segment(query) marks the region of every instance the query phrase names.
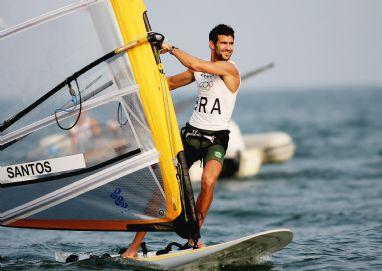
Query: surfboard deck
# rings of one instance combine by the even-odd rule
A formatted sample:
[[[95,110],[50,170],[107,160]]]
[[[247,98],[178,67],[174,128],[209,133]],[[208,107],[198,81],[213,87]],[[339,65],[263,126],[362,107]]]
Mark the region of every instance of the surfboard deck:
[[[187,265],[195,265],[202,266],[205,264],[222,264],[231,265],[247,263],[258,263],[260,256],[269,255],[284,248],[293,238],[293,233],[288,229],[278,229],[258,233],[227,242],[196,249],[177,250],[161,255],[155,255],[156,252],[149,252],[146,258],[141,252],[136,259],[132,260],[122,259],[119,254],[107,256],[110,258],[118,258],[130,265],[149,266],[153,268],[163,269],[174,268]],[[62,262],[66,262],[67,257],[74,254],[66,252],[56,252],[56,261]],[[77,254],[77,261],[83,261],[95,257],[90,254]]]

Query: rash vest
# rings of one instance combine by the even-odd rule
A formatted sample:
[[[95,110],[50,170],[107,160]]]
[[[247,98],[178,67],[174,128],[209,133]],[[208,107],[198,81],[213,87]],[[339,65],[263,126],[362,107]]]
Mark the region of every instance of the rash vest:
[[[216,131],[221,130],[229,130],[229,124],[235,104],[238,90],[234,93],[229,90],[223,80],[220,76],[201,72],[194,72],[194,76],[198,89],[198,94],[193,113],[189,121],[190,125],[200,129]],[[234,61],[227,61],[235,65]]]

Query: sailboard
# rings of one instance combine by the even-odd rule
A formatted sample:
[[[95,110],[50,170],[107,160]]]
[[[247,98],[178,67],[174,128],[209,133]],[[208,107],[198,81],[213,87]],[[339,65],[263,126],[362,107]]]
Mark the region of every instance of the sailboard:
[[[49,2],[37,0],[33,2],[34,8],[22,13],[10,12],[6,10],[21,8],[16,1],[2,7],[2,28],[0,32],[0,45],[2,93],[2,102],[8,101],[0,113],[0,225],[8,227],[66,230],[130,231],[174,231],[184,238],[198,238],[199,232],[192,189],[184,161],[183,149],[173,106],[158,50],[164,35],[152,32],[143,0],[77,0],[65,6],[59,1]]]
[[[293,237],[293,233],[287,229],[279,229],[262,232],[230,241],[197,249],[190,248],[185,250],[173,250],[165,254],[158,253],[158,251],[153,251],[143,254],[141,251],[136,258],[127,260],[123,259],[128,264],[164,269],[176,268],[186,265],[192,265],[200,267],[205,267],[212,264],[227,265],[242,265],[245,263],[258,264],[263,256],[268,256],[280,250],[290,243]],[[96,255],[83,253],[77,254],[66,252],[55,252],[55,258],[57,262],[70,263],[92,259],[107,259],[112,258],[116,259],[121,258],[119,254],[109,255],[111,254]]]

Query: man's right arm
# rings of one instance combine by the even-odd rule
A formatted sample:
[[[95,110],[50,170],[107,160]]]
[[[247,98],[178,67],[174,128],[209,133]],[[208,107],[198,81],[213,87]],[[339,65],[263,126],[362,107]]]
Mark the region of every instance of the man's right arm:
[[[189,70],[186,71],[173,76],[167,77],[167,79],[170,91],[171,90],[173,90],[183,86],[187,85],[191,83],[195,80],[194,76],[193,71],[189,69]]]

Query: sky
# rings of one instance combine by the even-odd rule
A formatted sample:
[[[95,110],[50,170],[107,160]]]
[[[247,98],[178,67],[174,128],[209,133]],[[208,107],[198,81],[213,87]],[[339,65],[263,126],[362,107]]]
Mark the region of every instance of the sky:
[[[275,64],[274,68],[244,83],[248,87],[305,88],[303,87],[382,85],[382,0],[376,0],[212,0],[178,1],[174,0],[145,0],[153,30],[164,34],[169,42],[191,54],[204,59],[209,59],[208,34],[213,26],[220,23],[231,25],[235,30],[235,51],[232,58],[237,64],[242,74],[271,62]],[[184,70],[171,55],[163,57],[169,75]]]
[[[246,81],[243,87],[256,88],[272,87],[279,88],[296,88],[338,86],[356,86],[369,85],[382,87],[382,0],[212,0],[196,0],[190,1],[168,0],[145,0],[150,20],[153,30],[164,34],[169,42],[191,54],[204,59],[209,59],[208,34],[212,27],[220,23],[230,24],[235,30],[235,51],[232,58],[236,63],[243,74],[271,62],[275,64],[274,68],[258,76]],[[18,10],[17,16],[3,8],[17,4],[29,3],[29,0],[1,0],[0,19],[0,28],[12,22],[13,17],[22,17],[29,18],[32,11],[28,9]],[[168,76],[185,70],[170,54],[162,57]],[[64,6],[77,0],[39,0],[47,6]],[[33,11],[35,16],[45,11]]]

